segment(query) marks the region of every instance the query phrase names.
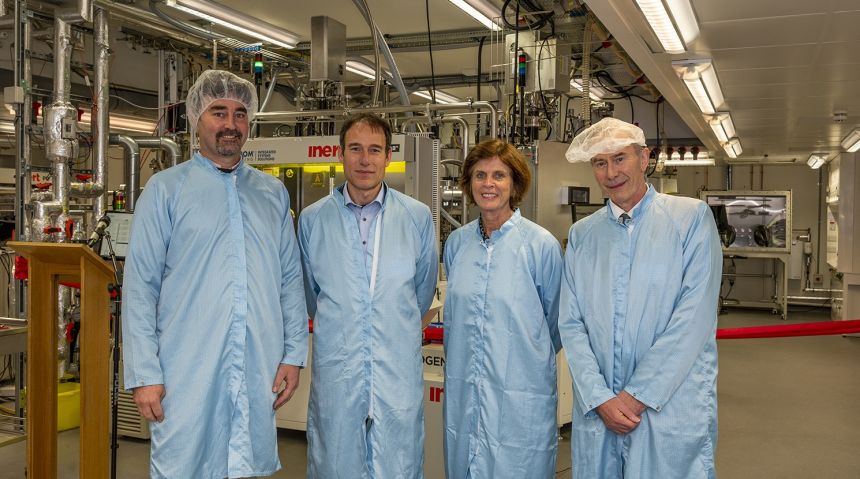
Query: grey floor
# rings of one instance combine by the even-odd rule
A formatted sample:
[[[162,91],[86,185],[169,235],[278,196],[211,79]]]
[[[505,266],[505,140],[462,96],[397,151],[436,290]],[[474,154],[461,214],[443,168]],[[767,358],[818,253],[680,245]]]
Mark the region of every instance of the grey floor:
[[[717,452],[717,472],[721,478],[762,478],[799,479],[860,478],[860,364],[860,339],[836,336],[743,340],[723,340],[719,342],[719,442]],[[306,446],[304,433],[282,430],[279,432],[280,456],[284,469],[272,477],[279,478],[304,478]],[[118,476],[123,479],[147,478],[148,441],[123,440],[119,449]],[[60,479],[78,478],[77,463],[78,439],[77,430],[59,434]],[[18,443],[0,448],[0,478],[24,478],[26,443]],[[738,327],[785,323],[766,312],[733,311],[720,317],[720,327]],[[569,428],[565,428],[559,451],[557,478],[570,478]],[[791,311],[789,322],[824,321],[829,320],[829,312]]]

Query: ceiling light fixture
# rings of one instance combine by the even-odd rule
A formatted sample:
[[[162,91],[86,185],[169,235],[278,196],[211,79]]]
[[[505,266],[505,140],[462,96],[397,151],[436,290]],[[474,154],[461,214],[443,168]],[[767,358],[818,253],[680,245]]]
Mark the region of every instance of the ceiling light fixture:
[[[137,118],[122,116],[111,114],[109,117],[109,123],[110,129],[139,132],[152,134],[156,131],[157,123],[150,120],[142,120]],[[84,111],[81,117],[79,124],[87,125],[91,128],[91,113],[88,111]]]
[[[492,31],[498,31],[502,28],[493,20],[501,18],[501,10],[488,0],[448,0],[453,4],[459,8]]]
[[[591,84],[589,90],[589,96],[592,101],[602,101],[605,96],[607,96],[607,91],[601,88]],[[580,92],[583,92],[583,84],[581,79],[578,78],[571,81],[571,86]]]
[[[699,36],[699,29],[689,0],[636,0],[636,3],[660,42],[667,53],[682,53],[686,51],[686,46]]]
[[[448,104],[457,103],[461,102],[461,99],[449,94],[436,90],[435,95],[437,103],[442,104]],[[429,91],[425,90],[418,90],[411,93],[415,95],[432,101],[432,97]]]
[[[732,138],[723,144],[723,148],[728,156],[733,159],[734,159],[741,155],[743,151],[742,147],[738,138]]]
[[[709,124],[716,136],[719,142],[723,143],[736,136],[736,132],[730,114],[727,112],[723,112],[709,118]]]
[[[812,169],[817,169],[821,167],[827,160],[827,153],[812,153],[809,157],[807,163]]]
[[[376,78],[375,68],[360,62],[352,60],[347,60],[345,63],[345,69],[348,71],[372,80]],[[390,78],[390,73],[382,68],[381,73],[384,79]]]
[[[250,16],[242,12],[212,1],[194,0],[167,0],[166,5],[212,22],[243,34],[248,35],[268,43],[290,49],[295,48],[299,41],[299,35],[261,20]]]
[[[711,116],[724,106],[725,101],[711,59],[702,60],[684,60],[673,62],[673,67],[686,86],[702,113]]]
[[[842,139],[841,144],[842,148],[849,152],[855,152],[860,150],[860,127],[857,127]]]

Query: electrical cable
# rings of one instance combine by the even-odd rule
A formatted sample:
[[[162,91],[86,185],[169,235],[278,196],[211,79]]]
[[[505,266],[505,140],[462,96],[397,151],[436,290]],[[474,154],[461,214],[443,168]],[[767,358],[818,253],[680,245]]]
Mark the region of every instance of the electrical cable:
[[[502,20],[507,27],[516,31],[534,30],[538,30],[544,27],[552,18],[552,12],[547,13],[540,15],[533,13],[540,10],[540,7],[537,6],[529,0],[516,0],[516,12],[515,24],[512,24],[507,18],[506,12],[512,0],[505,0],[502,7]],[[534,16],[538,19],[524,26],[519,26],[519,8],[521,3],[530,9],[524,14]]]
[[[429,0],[425,0],[425,4],[426,20],[427,27],[428,49],[430,58],[431,74],[431,83],[432,87],[431,96],[431,100],[432,104],[436,104],[436,92],[435,73],[433,56],[432,45],[430,22],[429,11]]]
[[[545,45],[550,37],[549,36],[543,39],[539,48],[537,63],[536,67],[538,84],[538,94],[540,97],[544,113],[547,119],[548,129],[545,141],[548,140],[552,132],[552,126],[549,112],[545,96],[544,96],[542,87],[540,71],[541,71],[542,52]]]

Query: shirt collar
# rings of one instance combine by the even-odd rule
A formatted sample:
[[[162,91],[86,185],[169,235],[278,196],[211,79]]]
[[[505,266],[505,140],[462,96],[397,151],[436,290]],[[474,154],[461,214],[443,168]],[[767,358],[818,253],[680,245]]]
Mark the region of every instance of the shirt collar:
[[[650,183],[646,183],[647,186],[645,195],[628,211],[626,212],[619,206],[614,203],[611,199],[608,201],[612,215],[617,222],[623,213],[627,213],[630,218],[634,218],[635,216],[634,212],[643,202],[652,188],[652,186]]]
[[[203,155],[198,151],[194,153],[194,157],[200,159],[204,163],[210,165],[214,169],[218,170],[223,171],[221,167],[213,161],[207,157]],[[226,168],[227,172],[231,173],[237,170],[241,166],[243,162],[241,158],[240,158],[235,165],[228,168]]]
[[[384,200],[386,189],[387,187],[384,182],[383,182],[379,192],[374,200],[367,204],[377,203],[381,206]],[[351,198],[348,191],[348,183],[344,183],[343,192],[344,199],[346,205],[354,205],[359,207],[363,207],[361,205],[357,205]]]

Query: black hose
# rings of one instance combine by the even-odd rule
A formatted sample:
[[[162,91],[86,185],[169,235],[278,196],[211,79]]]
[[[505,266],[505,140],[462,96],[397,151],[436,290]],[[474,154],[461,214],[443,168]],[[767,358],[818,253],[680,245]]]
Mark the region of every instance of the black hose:
[[[431,96],[431,103],[436,105],[436,94],[435,73],[433,57],[432,46],[429,12],[429,0],[425,0],[425,4],[426,20],[427,27],[428,49],[430,58],[431,74],[431,83],[432,87]]]

